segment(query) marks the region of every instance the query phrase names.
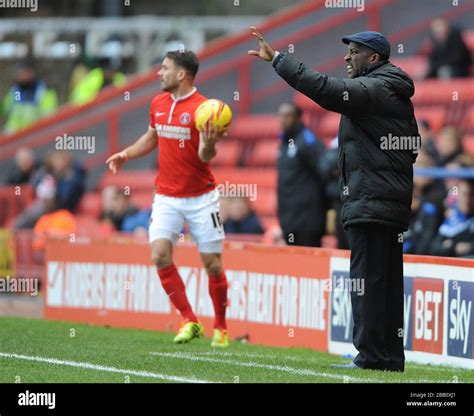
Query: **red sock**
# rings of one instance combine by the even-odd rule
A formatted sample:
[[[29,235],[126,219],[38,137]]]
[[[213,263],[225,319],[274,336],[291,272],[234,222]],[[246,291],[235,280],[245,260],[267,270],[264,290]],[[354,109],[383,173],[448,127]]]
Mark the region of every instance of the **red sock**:
[[[198,322],[198,320],[191,308],[185,292],[185,287],[177,269],[174,264],[172,264],[164,268],[157,270],[163,287],[173,304],[179,311],[185,321]]]
[[[228,285],[225,273],[223,271],[220,275],[216,276],[209,276],[209,293],[213,303],[215,314],[215,319],[214,328],[226,330],[227,329],[225,316],[226,312],[227,302],[227,297]]]

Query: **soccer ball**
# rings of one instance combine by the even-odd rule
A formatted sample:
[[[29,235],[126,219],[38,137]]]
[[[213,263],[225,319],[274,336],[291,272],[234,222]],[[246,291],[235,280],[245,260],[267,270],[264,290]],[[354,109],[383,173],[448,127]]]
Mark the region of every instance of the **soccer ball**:
[[[195,112],[195,123],[197,130],[202,131],[204,130],[208,120],[212,120],[212,127],[217,129],[219,133],[224,133],[229,130],[232,120],[232,112],[229,106],[220,100],[216,99],[208,99],[199,105]]]

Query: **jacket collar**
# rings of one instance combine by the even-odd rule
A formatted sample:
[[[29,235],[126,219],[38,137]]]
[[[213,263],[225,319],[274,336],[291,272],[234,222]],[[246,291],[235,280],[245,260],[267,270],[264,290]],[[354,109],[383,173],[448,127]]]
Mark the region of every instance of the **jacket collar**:
[[[371,64],[362,72],[360,76],[366,76],[370,73],[374,71],[384,65],[388,64],[390,62],[387,60],[379,62],[378,62],[374,64]]]

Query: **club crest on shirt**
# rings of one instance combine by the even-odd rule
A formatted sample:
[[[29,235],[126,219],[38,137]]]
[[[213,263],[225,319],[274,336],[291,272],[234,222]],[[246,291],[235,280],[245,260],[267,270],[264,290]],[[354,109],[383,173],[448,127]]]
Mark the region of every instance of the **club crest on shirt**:
[[[180,118],[179,120],[182,125],[188,125],[190,123],[191,119],[191,115],[187,112],[180,114]]]

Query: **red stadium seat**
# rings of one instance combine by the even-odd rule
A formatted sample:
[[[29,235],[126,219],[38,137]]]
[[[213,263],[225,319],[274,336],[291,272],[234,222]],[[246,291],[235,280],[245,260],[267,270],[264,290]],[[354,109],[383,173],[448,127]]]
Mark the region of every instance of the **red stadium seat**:
[[[444,106],[434,106],[430,107],[415,107],[415,116],[418,121],[424,119],[430,123],[431,127],[434,131],[439,131],[443,126],[445,122],[446,118],[446,110]]]
[[[427,70],[427,58],[420,56],[412,56],[408,57],[403,57],[391,58],[390,60],[394,65],[398,66],[410,76],[416,78],[425,74]]]
[[[294,96],[293,100],[295,104],[296,104],[305,112],[312,113],[312,114],[316,113],[320,113],[324,111],[326,111],[325,110],[308,97],[301,93],[297,92]]]
[[[79,236],[97,237],[100,236],[99,227],[99,223],[97,219],[89,215],[75,215],[74,218],[76,224],[77,234]]]
[[[257,115],[242,115],[237,117],[229,131],[229,138],[234,138],[240,140],[259,140],[265,138],[271,138],[278,137],[281,131],[278,116],[273,114],[261,114]]]
[[[151,209],[152,204],[154,195],[154,192],[132,192],[130,196],[130,200],[132,204],[140,208],[141,209]]]
[[[156,174],[156,170],[131,170],[127,171],[122,171],[115,175],[108,170],[102,177],[99,184],[99,188],[101,191],[104,187],[112,185],[117,186],[122,189],[126,187],[129,187],[131,193],[136,192],[153,192],[154,181]]]
[[[337,135],[338,131],[339,123],[341,118],[340,114],[332,112],[327,112],[323,117],[320,122],[318,130],[318,133],[323,137],[325,141],[329,140],[333,138]]]
[[[258,216],[275,216],[277,212],[277,197],[276,190],[272,189],[266,189],[258,188],[256,200],[252,201],[252,205],[255,211]]]
[[[217,145],[217,155],[212,159],[211,164],[212,167],[217,166],[230,167],[237,166],[240,160],[242,149],[241,143],[235,140],[229,140],[229,142],[225,139]]]
[[[102,204],[101,198],[101,194],[97,192],[88,192],[82,196],[79,207],[79,213],[94,218],[99,218],[101,210]]]
[[[415,94],[413,98],[414,105],[439,104],[449,104],[458,101],[463,102],[470,102],[474,101],[474,91],[472,79],[467,78],[465,79],[443,80],[428,80],[417,82],[415,85]]]
[[[271,140],[260,141],[256,142],[246,162],[246,166],[256,167],[260,167],[275,166],[277,162],[279,148],[280,148],[280,139],[275,139]]]

